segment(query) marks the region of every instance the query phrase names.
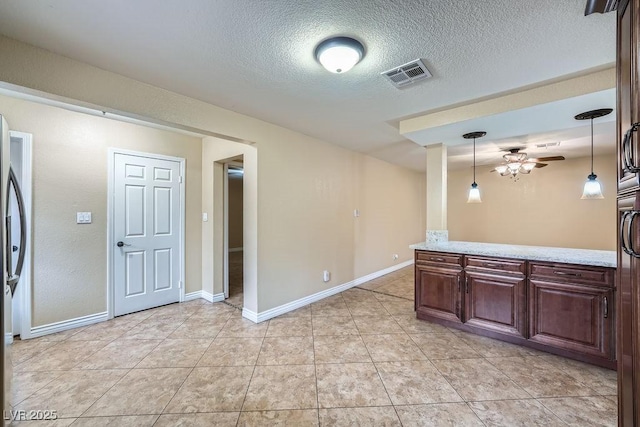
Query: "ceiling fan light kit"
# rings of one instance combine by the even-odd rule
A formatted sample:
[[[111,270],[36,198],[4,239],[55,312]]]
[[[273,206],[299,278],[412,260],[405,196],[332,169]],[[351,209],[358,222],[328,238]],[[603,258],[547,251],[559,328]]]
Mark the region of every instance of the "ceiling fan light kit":
[[[332,37],[321,42],[315,49],[315,57],[325,69],[333,73],[344,73],[348,71],[361,61],[365,53],[363,44],[355,39],[348,37]]]
[[[541,162],[559,160],[564,160],[564,156],[557,156],[534,159],[529,159],[526,152],[520,152],[520,148],[510,148],[508,154],[502,155],[506,163],[496,167],[492,170],[497,172],[502,176],[508,176],[515,181],[519,180],[518,175],[521,174],[529,174],[535,168],[545,167],[547,164]]]
[[[593,162],[594,158],[593,149],[594,144],[593,131],[593,119],[601,117],[610,114],[613,110],[609,108],[593,110],[578,114],[574,118],[577,120],[590,120],[591,132],[591,173],[588,175],[587,180],[584,185],[583,194],[581,199],[585,200],[596,199],[603,199],[602,187],[600,183],[597,179],[597,175],[594,173]]]
[[[480,203],[482,202],[479,189],[475,179],[476,164],[475,157],[476,153],[475,146],[475,140],[486,135],[486,132],[482,131],[478,131],[469,133],[463,135],[463,138],[468,139],[473,139],[473,182],[469,191],[467,203]]]

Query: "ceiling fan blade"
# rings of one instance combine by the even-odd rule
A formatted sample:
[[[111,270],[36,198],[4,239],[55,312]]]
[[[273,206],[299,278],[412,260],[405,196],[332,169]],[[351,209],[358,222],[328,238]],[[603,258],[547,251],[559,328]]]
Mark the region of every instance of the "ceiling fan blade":
[[[534,160],[535,159],[531,159],[538,162],[555,161],[565,160],[565,156],[551,156],[549,157],[543,157],[537,158]]]
[[[541,168],[546,166],[549,164],[543,163],[536,163],[535,166],[537,168]]]

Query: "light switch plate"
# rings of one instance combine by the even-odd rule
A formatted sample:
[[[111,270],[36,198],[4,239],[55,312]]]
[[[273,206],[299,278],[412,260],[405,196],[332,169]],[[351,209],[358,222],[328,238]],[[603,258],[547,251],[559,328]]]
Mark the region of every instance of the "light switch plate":
[[[76,215],[76,220],[77,224],[90,224],[92,221],[92,216],[91,212],[77,212]]]

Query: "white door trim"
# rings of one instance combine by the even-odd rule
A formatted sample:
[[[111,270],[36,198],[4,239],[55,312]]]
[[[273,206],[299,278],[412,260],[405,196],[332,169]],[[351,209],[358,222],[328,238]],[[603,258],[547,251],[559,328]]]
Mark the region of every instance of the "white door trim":
[[[228,231],[229,217],[229,199],[228,195],[229,191],[229,180],[228,175],[229,167],[229,163],[224,163],[223,166],[223,290],[225,299],[229,298],[229,235]]]
[[[107,213],[107,311],[109,320],[114,317],[114,300],[115,296],[114,275],[114,262],[112,254],[115,237],[113,234],[114,226],[114,211],[115,205],[114,201],[115,187],[114,183],[115,177],[115,155],[120,154],[129,155],[154,159],[174,161],[179,163],[180,167],[180,228],[179,245],[180,255],[179,259],[180,267],[180,278],[181,284],[179,301],[183,302],[185,298],[185,289],[186,285],[185,278],[185,249],[186,211],[185,186],[186,182],[185,167],[186,160],[183,158],[156,154],[152,153],[140,152],[112,147],[108,149],[108,190]]]
[[[32,155],[32,134],[15,131],[10,131],[10,138],[14,137],[22,139],[22,167],[21,188],[25,206],[26,225],[24,224],[27,230],[27,238],[25,251],[25,258],[20,283],[16,289],[20,294],[22,305],[21,331],[20,335],[21,339],[27,339],[31,338],[32,310],[31,302],[32,296],[32,280],[31,278],[32,254],[31,244],[32,240],[32,164],[33,160]]]

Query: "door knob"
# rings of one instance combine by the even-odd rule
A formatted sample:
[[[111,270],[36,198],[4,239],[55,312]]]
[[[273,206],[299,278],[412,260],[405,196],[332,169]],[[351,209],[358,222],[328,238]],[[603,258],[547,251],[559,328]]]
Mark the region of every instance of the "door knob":
[[[117,244],[118,247],[128,246],[132,246],[129,244],[127,244],[122,241],[118,241]]]

